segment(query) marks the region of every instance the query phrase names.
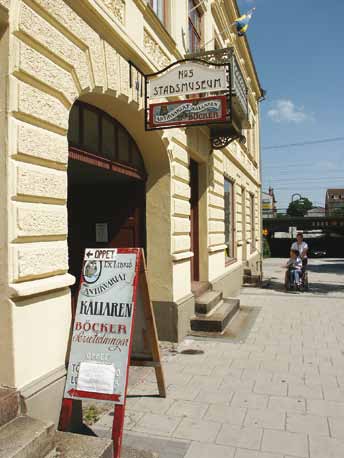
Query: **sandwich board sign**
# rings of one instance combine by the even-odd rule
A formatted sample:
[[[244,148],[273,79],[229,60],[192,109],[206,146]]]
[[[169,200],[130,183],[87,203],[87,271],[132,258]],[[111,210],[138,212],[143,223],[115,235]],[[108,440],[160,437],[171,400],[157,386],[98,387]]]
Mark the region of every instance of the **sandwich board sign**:
[[[137,248],[86,249],[83,264],[75,317],[72,328],[70,355],[60,422],[60,430],[68,430],[72,419],[73,402],[91,399],[103,402],[112,402],[115,406],[113,434],[115,457],[120,456],[129,368],[129,364],[151,366],[155,368],[160,395],[165,397],[166,395],[153,310],[149,295],[143,250]],[[137,357],[132,351],[134,340]],[[135,329],[136,315],[140,317]]]

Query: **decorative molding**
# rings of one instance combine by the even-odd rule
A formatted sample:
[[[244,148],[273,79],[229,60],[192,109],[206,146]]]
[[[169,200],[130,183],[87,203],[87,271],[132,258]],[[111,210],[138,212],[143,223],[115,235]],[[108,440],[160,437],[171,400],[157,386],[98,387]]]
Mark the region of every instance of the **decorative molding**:
[[[168,28],[162,23],[149,4],[146,0],[133,0],[137,7],[139,8],[143,15],[144,19],[149,27],[154,31],[168,51],[177,59],[181,59],[185,56],[178,50],[177,45]]]
[[[224,174],[224,178],[232,182],[233,185],[236,184],[236,179],[237,181],[236,177],[228,172],[225,171]]]
[[[144,28],[144,47],[148,56],[159,69],[163,68],[170,64],[170,60],[169,58],[162,49],[158,43],[148,31]]]
[[[188,252],[176,254],[172,255],[172,258],[173,262],[177,262],[183,260],[189,259],[193,257],[194,255],[194,253],[190,251],[188,251]]]
[[[227,245],[223,244],[219,245],[213,246],[208,247],[208,252],[210,253],[214,253],[225,250],[227,247]]]
[[[42,376],[20,389],[20,393],[23,398],[26,399],[32,396],[41,391],[53,383],[54,383],[62,378],[66,376],[66,369],[64,365],[57,368]]]
[[[115,19],[119,21],[122,25],[125,25],[125,1],[123,0],[102,0],[102,2],[107,9],[114,15]]]
[[[69,274],[65,274],[61,275],[57,275],[52,277],[42,279],[34,280],[18,283],[13,283],[9,285],[8,291],[9,297],[14,298],[20,298],[40,294],[47,293],[54,290],[61,289],[71,286],[75,283],[75,277]]]

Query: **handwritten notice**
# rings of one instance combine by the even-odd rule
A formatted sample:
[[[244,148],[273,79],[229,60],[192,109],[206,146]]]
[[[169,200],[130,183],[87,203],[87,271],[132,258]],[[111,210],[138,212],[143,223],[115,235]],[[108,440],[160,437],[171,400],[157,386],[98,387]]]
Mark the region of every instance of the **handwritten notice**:
[[[82,277],[73,329],[71,349],[65,392],[65,398],[74,399],[92,398],[102,401],[112,401],[117,404],[124,404],[132,337],[133,318],[135,313],[136,289],[138,271],[139,249],[86,249],[84,259],[82,271]]]
[[[99,363],[82,362],[80,365],[77,384],[77,391],[87,391],[99,393],[114,394],[115,370],[113,364],[103,364]]]

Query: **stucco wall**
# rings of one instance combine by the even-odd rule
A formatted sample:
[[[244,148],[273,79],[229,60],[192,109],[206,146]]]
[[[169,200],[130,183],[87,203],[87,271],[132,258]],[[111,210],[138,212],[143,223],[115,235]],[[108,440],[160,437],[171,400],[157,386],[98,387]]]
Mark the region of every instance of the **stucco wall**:
[[[8,199],[7,182],[7,166],[8,120],[7,116],[8,108],[8,63],[9,41],[9,31],[6,25],[1,24],[0,33],[0,133],[0,227],[0,312],[1,316],[0,325],[0,352],[2,356],[0,368],[0,383],[10,386],[13,384],[14,374],[13,348],[12,325],[13,321],[11,308],[8,304],[6,291],[8,266],[8,249],[7,226],[8,220],[7,205]]]
[[[0,0],[0,5],[7,9],[9,8],[10,4],[10,0]]]
[[[146,189],[147,207],[147,250],[150,291],[156,306],[174,308],[170,314],[186,322],[192,312],[190,266],[192,255],[190,241],[190,157],[200,162],[200,220],[201,280],[214,280],[225,273],[223,189],[224,174],[235,179],[237,243],[250,241],[250,228],[247,224],[245,241],[240,239],[240,214],[249,217],[249,206],[241,204],[239,193],[243,185],[248,192],[258,194],[259,176],[253,162],[239,145],[234,144],[226,151],[215,151],[210,155],[209,136],[206,129],[194,129],[149,133],[144,131],[143,98],[135,83],[141,84],[140,75],[132,68],[132,82],[129,81],[129,60],[133,59],[146,72],[153,71],[182,56],[185,51],[181,33],[181,21],[187,30],[187,17],[171,11],[170,31],[176,31],[173,39],[140,0],[87,0],[83,1],[37,0],[28,2],[11,0],[9,50],[6,35],[2,37],[0,47],[1,76],[0,81],[0,123],[4,128],[0,137],[1,156],[0,160],[1,220],[0,274],[2,319],[0,326],[4,326],[0,339],[0,348],[9,360],[0,368],[0,383],[22,387],[55,368],[63,365],[70,319],[70,297],[67,288],[74,280],[68,275],[67,214],[66,210],[68,149],[67,134],[69,113],[74,100],[79,99],[103,109],[125,126],[136,141],[142,153],[148,173]],[[205,38],[210,39],[213,32],[212,11],[209,7],[205,12]],[[46,313],[56,318],[47,324],[54,332],[41,331]],[[7,72],[10,76],[9,93],[4,90]],[[246,78],[249,72],[244,60],[241,65]],[[237,258],[240,264],[243,256],[238,245]],[[34,333],[29,352],[25,344]],[[43,340],[49,338],[49,345],[41,345],[40,334]],[[0,0],[0,5],[9,6],[9,1]],[[4,117],[6,112],[5,102],[8,106],[8,120]],[[239,52],[241,47],[233,42]]]

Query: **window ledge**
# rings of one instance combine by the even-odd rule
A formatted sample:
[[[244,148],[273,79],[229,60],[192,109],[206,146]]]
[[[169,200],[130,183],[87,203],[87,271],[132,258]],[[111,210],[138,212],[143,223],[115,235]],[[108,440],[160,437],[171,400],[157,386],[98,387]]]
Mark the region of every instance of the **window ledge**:
[[[183,260],[192,258],[194,255],[194,253],[190,251],[187,252],[179,253],[172,255],[172,259],[175,263],[176,262]]]
[[[225,267],[228,267],[237,262],[237,259],[235,258],[229,258],[231,259],[226,259],[225,263]]]
[[[30,296],[38,294],[46,293],[50,291],[65,288],[71,286],[75,283],[75,277],[67,273],[68,274],[59,275],[47,278],[35,280],[28,281],[20,283],[13,283],[9,285],[9,296],[13,298],[18,298]]]
[[[226,247],[227,249],[227,245],[223,244],[221,245],[219,245],[208,247],[208,251],[209,253],[213,253],[221,251],[225,249]]]

